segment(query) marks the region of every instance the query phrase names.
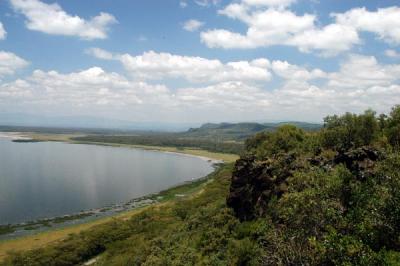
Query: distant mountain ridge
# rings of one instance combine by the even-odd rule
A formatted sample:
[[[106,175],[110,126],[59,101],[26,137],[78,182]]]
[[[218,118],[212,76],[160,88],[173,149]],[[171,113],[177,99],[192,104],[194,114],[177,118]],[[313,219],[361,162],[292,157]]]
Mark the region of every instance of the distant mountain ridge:
[[[248,122],[236,123],[208,123],[204,124],[198,128],[191,128],[187,131],[183,133],[179,133],[182,137],[211,138],[216,138],[238,140],[242,140],[247,138],[259,132],[264,131],[272,131],[281,126],[285,124],[291,124],[301,128],[308,131],[319,130],[322,126],[322,124],[302,122],[291,121],[289,122],[265,123]]]
[[[223,141],[236,140],[242,141],[247,138],[261,131],[272,131],[284,124],[292,124],[309,131],[312,130],[317,130],[323,126],[320,124],[294,121],[288,122],[269,122],[265,123],[251,122],[239,122],[205,123],[198,127],[195,123],[184,123],[152,122],[135,122],[103,118],[82,116],[78,117],[55,117],[34,115],[16,114],[0,114],[0,131],[25,131],[55,133],[62,133],[79,132],[88,134],[127,135],[131,134],[145,136],[152,135],[161,135],[189,139],[205,139],[219,142]]]

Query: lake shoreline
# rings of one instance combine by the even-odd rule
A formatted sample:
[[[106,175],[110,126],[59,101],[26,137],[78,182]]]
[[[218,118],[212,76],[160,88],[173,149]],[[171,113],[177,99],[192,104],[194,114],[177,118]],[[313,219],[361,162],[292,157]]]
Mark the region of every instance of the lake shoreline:
[[[205,176],[179,183],[158,192],[152,193],[125,201],[106,205],[98,208],[94,208],[64,215],[61,216],[49,217],[19,223],[9,224],[0,224],[0,243],[5,241],[33,235],[44,232],[48,232],[67,227],[79,225],[106,218],[116,216],[119,214],[128,212],[161,203],[165,201],[163,195],[177,188],[189,186],[199,182],[205,182],[224,164],[221,162],[211,163],[214,170]],[[174,198],[181,198],[187,195],[176,194]],[[6,232],[8,226],[10,232]]]
[[[81,142],[70,140],[55,140],[50,138],[46,139],[38,139],[32,138],[29,134],[18,132],[8,132],[5,134],[0,131],[0,137],[14,139],[22,139],[25,143],[32,139],[32,142],[43,141],[54,141],[72,144],[100,145],[104,146],[123,147],[153,151],[180,155],[194,157],[210,162],[215,170],[207,175],[175,185],[165,190],[150,194],[124,202],[114,204],[94,209],[86,210],[77,213],[73,213],[61,216],[35,220],[33,221],[0,226],[0,243],[21,239],[43,233],[48,233],[66,228],[77,227],[117,216],[150,206],[156,205],[173,199],[186,196],[182,194],[177,194],[164,200],[161,195],[180,187],[200,186],[202,183],[207,181],[224,162],[224,160],[215,158],[221,154],[214,153],[214,158],[189,153],[182,151],[168,150],[164,147],[143,147],[135,145],[126,145],[103,143],[95,143]],[[6,230],[9,225],[10,232],[1,234],[1,228]]]
[[[224,162],[223,164],[215,165],[214,169],[210,174],[191,181],[187,181],[162,191],[145,196],[140,198],[151,198],[156,199],[150,204],[144,205],[133,209],[117,212],[112,215],[109,215],[90,220],[58,227],[52,228],[27,235],[18,237],[4,239],[0,239],[0,262],[5,259],[9,252],[13,252],[19,250],[28,250],[48,245],[60,241],[73,234],[77,234],[83,231],[88,230],[93,227],[109,222],[115,219],[120,219],[125,220],[150,208],[160,208],[165,205],[169,205],[183,198],[191,198],[201,193],[206,185],[213,181],[215,174],[226,165]]]
[[[153,151],[176,154],[180,155],[191,156],[195,157],[215,163],[221,163],[223,162],[228,163],[236,161],[239,157],[238,155],[234,154],[214,152],[211,152],[201,149],[185,147],[187,148],[181,148],[162,146],[139,145],[131,144],[108,143],[106,142],[82,141],[75,140],[71,139],[74,135],[68,134],[48,134],[44,133],[22,132],[0,132],[0,138],[10,138],[14,141],[22,143],[33,143],[47,141],[68,143],[71,144],[77,144],[98,145],[103,146],[122,147]],[[75,136],[82,136],[80,133]]]

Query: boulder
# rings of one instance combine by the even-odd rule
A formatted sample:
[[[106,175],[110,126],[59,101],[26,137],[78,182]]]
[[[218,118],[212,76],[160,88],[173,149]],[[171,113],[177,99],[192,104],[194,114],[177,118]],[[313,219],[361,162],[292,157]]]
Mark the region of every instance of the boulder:
[[[236,162],[232,176],[231,183],[230,192],[227,199],[227,205],[233,209],[237,217],[241,220],[251,220],[261,215],[265,212],[268,203],[271,198],[275,196],[279,198],[287,191],[287,178],[291,176],[294,169],[294,164],[296,157],[294,154],[287,154],[280,157],[272,158],[262,161],[258,161],[254,156],[248,155],[241,158]]]

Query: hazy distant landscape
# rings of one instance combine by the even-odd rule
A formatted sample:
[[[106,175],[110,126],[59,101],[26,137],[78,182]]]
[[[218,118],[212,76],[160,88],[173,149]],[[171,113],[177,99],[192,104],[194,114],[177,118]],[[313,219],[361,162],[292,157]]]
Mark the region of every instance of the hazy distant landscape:
[[[114,128],[76,128],[42,127],[12,126],[9,125],[5,126],[0,125],[0,131],[37,133],[64,134],[73,134],[78,135],[71,138],[76,141],[108,143],[172,147],[183,148],[188,147],[199,148],[214,152],[222,152],[240,154],[243,149],[245,140],[249,137],[257,133],[264,131],[273,131],[280,126],[287,124],[295,125],[307,131],[314,131],[320,129],[322,125],[302,122],[280,122],[278,123],[223,123],[215,124],[209,123],[196,128],[189,128],[188,130],[179,132],[166,132],[150,130],[125,130]]]

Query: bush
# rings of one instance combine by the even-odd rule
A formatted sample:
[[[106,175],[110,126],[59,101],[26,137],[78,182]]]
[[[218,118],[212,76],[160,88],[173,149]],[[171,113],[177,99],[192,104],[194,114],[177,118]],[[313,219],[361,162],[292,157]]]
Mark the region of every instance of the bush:
[[[270,156],[281,153],[286,153],[290,151],[295,151],[301,149],[303,146],[303,142],[306,138],[306,134],[303,130],[292,125],[283,125],[274,132],[265,133],[265,137],[260,137],[263,141],[257,150],[257,154],[262,158]],[[257,143],[261,140],[256,140]]]
[[[391,112],[387,122],[387,127],[385,131],[387,137],[390,143],[394,148],[399,149],[400,149],[400,105],[394,107]]]
[[[324,120],[324,126],[321,132],[322,141],[322,145],[327,148],[338,150],[343,149],[345,150],[371,144],[377,139],[379,131],[379,126],[375,111],[367,110],[363,114],[359,115],[347,113],[342,116],[335,115],[326,117]]]

